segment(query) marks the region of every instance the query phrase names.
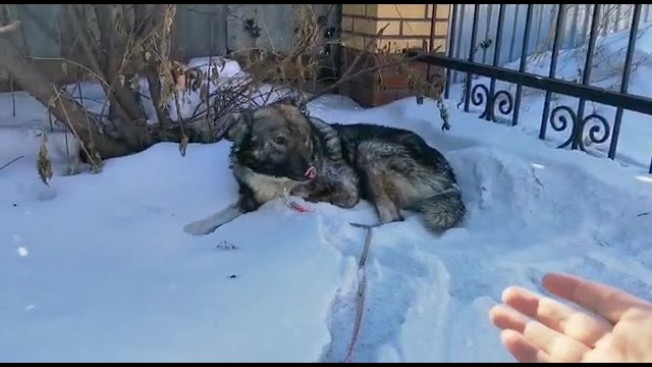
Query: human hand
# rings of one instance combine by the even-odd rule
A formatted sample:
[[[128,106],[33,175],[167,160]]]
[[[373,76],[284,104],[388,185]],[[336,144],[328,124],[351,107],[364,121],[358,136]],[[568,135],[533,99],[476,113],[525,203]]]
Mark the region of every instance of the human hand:
[[[491,321],[502,330],[500,339],[510,353],[520,362],[652,362],[652,303],[646,301],[616,288],[569,275],[557,273],[551,273],[543,277],[543,286],[554,295],[575,303],[582,308],[574,309],[548,297],[542,296],[520,287],[509,287],[503,292],[502,299],[505,304],[494,306],[490,312]]]

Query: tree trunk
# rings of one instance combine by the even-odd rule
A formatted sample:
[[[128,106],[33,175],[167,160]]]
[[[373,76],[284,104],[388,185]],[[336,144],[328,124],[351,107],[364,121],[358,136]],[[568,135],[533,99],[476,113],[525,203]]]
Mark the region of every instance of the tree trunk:
[[[130,61],[124,62],[125,49],[129,43],[115,28],[113,16],[108,5],[93,5],[98,21],[102,46],[97,45],[97,40],[93,39],[89,33],[84,33],[83,9],[70,4],[66,9],[76,32],[83,34],[80,39],[87,65],[97,78],[104,79],[109,85],[103,84],[111,105],[109,113],[112,127],[105,126],[103,130],[99,121],[87,112],[86,108],[59,87],[45,74],[32,64],[9,38],[9,34],[16,34],[20,27],[20,23],[6,25],[0,24],[0,69],[6,70],[22,88],[41,103],[73,132],[84,145],[84,153],[89,154],[89,160],[96,161],[95,152],[103,159],[118,157],[140,152],[161,141],[176,142],[212,142],[214,138],[202,123],[172,124],[167,113],[166,109],[156,108],[160,126],[147,126],[145,119],[145,111],[141,108],[138,98],[138,92],[131,89],[129,84],[130,74],[135,70],[125,71],[124,67],[131,67]],[[150,84],[150,91],[154,103],[158,108],[161,101],[161,87],[158,74],[158,59],[137,66],[135,71],[145,72]],[[155,8],[144,23],[130,26],[137,29],[137,33],[154,31],[154,27],[163,25],[165,12]],[[141,15],[146,11],[146,7],[137,7],[134,11]]]
[[[103,73],[106,81],[110,87],[111,93],[109,93],[112,109],[116,114],[110,117],[111,119],[118,118],[123,122],[140,124],[144,125],[145,121],[145,117],[144,113],[137,102],[136,95],[129,86],[129,81],[132,75],[128,75],[123,59],[127,53],[126,50],[126,41],[116,30],[117,25],[116,21],[111,14],[111,9],[112,5],[104,4],[96,4],[94,8],[100,32],[100,40],[105,52],[102,58],[107,61],[107,66]]]
[[[157,114],[158,120],[162,127],[167,127],[171,126],[171,121],[169,118],[168,111],[166,106],[161,106],[161,86],[160,79],[157,72],[154,68],[150,66],[147,72],[147,78],[149,86],[150,95]]]
[[[100,132],[99,125],[85,110],[79,103],[68,98],[65,92],[58,95],[62,98],[57,98],[58,88],[47,76],[42,73],[20,54],[13,44],[0,36],[0,68],[4,69],[10,73],[18,85],[45,106],[49,108],[56,118],[68,124],[70,128],[74,130],[88,149],[90,142],[103,159],[127,155],[134,152],[128,146],[112,139]]]

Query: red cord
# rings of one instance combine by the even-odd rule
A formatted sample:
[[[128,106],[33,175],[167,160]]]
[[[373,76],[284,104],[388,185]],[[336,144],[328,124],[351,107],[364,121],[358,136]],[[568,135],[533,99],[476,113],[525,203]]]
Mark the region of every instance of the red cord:
[[[288,205],[290,208],[301,213],[312,212],[312,209],[302,206],[299,204],[293,202],[289,202]]]

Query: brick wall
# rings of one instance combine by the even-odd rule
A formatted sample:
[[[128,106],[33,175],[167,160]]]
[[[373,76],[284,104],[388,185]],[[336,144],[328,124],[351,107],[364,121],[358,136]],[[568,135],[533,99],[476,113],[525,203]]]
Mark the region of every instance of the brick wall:
[[[425,51],[437,50],[437,52],[446,52],[450,4],[342,4],[342,40],[344,45],[342,55],[342,70],[349,69],[354,59],[362,52],[363,55],[354,72],[373,66],[375,58],[367,53],[376,53],[380,50],[399,52],[405,49],[421,49]],[[368,106],[381,105],[413,94],[407,87],[407,80],[399,74],[397,68],[387,68],[380,72],[366,73],[344,85],[341,91],[363,105]],[[424,78],[428,77],[426,64],[415,63],[410,66],[412,73],[422,73]],[[439,68],[430,67],[430,75],[436,74],[443,75]],[[381,36],[375,39],[382,27],[386,27]],[[433,10],[435,14],[434,23],[432,18]]]

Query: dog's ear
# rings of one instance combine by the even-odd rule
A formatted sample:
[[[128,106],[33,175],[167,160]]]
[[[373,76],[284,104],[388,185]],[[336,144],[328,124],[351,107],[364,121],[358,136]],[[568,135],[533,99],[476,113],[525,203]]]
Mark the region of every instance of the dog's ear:
[[[341,159],[342,155],[342,149],[341,145],[340,138],[337,132],[330,124],[319,118],[310,115],[309,121],[313,129],[317,130],[322,137],[325,144],[324,146],[325,152],[328,158],[332,160],[337,161]]]
[[[291,94],[280,98],[273,103],[291,105],[298,108],[303,114],[308,115],[307,103],[306,102],[305,97],[300,94]]]
[[[286,104],[296,106],[294,107],[299,107],[301,104],[300,97],[297,95],[286,95],[273,102],[276,104]]]
[[[219,128],[220,132],[219,134],[220,138],[223,137],[236,144],[240,144],[250,132],[252,124],[252,111],[244,111],[230,114],[228,117],[225,117]]]
[[[309,120],[310,124],[314,129],[318,130],[321,134],[327,136],[325,137],[330,138],[338,135],[337,134],[336,132],[330,124],[321,119],[314,116],[309,116],[308,120]]]

